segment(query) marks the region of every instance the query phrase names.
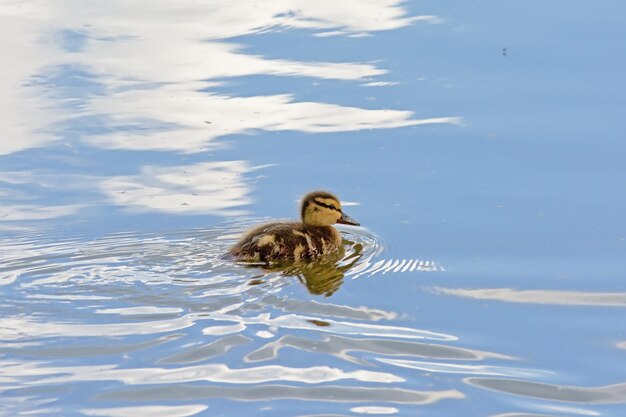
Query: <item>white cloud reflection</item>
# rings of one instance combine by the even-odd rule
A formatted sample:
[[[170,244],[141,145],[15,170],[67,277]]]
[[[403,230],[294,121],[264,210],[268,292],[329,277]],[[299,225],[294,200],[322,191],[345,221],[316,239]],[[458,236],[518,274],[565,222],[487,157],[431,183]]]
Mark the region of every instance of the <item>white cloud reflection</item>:
[[[516,290],[509,288],[479,289],[466,289],[435,287],[432,289],[437,293],[481,300],[493,300],[517,303],[547,304],[556,305],[598,306],[611,307],[626,307],[626,293],[620,292],[611,293],[570,291],[548,290]]]
[[[366,129],[391,128],[440,123],[458,123],[460,119],[451,117],[415,119],[412,112],[392,110],[373,110],[314,102],[298,102],[290,95],[243,97],[233,97],[199,92],[200,84],[194,90],[178,83],[157,89],[127,91],[112,95],[93,104],[92,109],[95,113],[105,112],[109,109],[116,109],[115,123],[138,125],[140,120],[158,120],[174,127],[140,134],[135,131],[93,136],[87,140],[94,145],[107,148],[169,150],[183,152],[196,152],[209,149],[212,140],[223,135],[249,132],[257,130],[274,131],[284,131],[289,130],[312,133],[352,131]]]
[[[94,180],[98,182],[101,178],[84,175],[67,174],[53,175],[46,171],[5,171],[0,173],[0,222],[42,220],[46,220],[73,215],[79,212],[87,204],[57,204],[43,203],[40,196],[33,190],[45,190],[45,194],[61,191],[84,191],[92,188]]]
[[[17,1],[0,2],[0,25],[2,32],[0,39],[0,48],[3,52],[5,64],[0,65],[0,112],[2,120],[0,127],[0,157],[24,149],[42,146],[57,139],[45,131],[48,127],[62,119],[62,115],[54,107],[39,87],[32,85],[32,77],[37,75],[48,66],[60,64],[55,50],[47,45],[42,45],[40,21],[42,17],[40,7],[32,3]]]
[[[250,203],[248,187],[242,178],[244,174],[262,167],[251,167],[246,161],[224,161],[222,162],[209,162],[192,165],[171,167],[147,166],[143,167],[139,175],[113,177],[102,181],[101,185],[103,190],[116,204],[142,210],[147,209],[173,213],[232,215],[244,214],[238,207]]]
[[[33,220],[42,220],[55,218],[75,214],[85,205],[74,204],[72,205],[46,206],[28,205],[3,205],[0,209],[0,221]]]
[[[296,29],[310,31],[307,43],[328,45],[328,41],[313,36],[368,36],[376,32],[396,29],[419,22],[438,23],[436,16],[411,16],[400,0],[343,0],[262,2],[247,0],[230,3],[220,0],[188,0],[182,5],[164,0],[85,2],[78,0],[50,2],[43,0],[6,1],[0,3],[0,25],[5,35],[0,37],[0,48],[11,53],[11,63],[0,67],[0,108],[4,121],[0,130],[0,156],[64,141],[79,141],[102,149],[145,150],[194,154],[214,148],[218,138],[226,135],[284,131],[317,133],[405,127],[426,124],[458,124],[458,117],[417,118],[412,111],[373,109],[330,103],[331,98],[301,100],[281,79],[293,77],[357,82],[355,88],[365,85],[384,87],[394,82],[376,79],[387,72],[378,62],[308,61],[288,58],[276,50],[271,58],[247,49],[245,36]],[[69,174],[45,172],[59,187],[44,186],[49,193],[102,191],[116,204],[136,210],[152,210],[171,213],[205,213],[219,215],[237,215],[243,213],[241,206],[249,203],[249,188],[242,176],[255,168],[240,160],[175,167],[139,166],[131,175],[108,178],[96,175],[82,175],[92,181],[67,181]],[[76,214],[83,205],[36,205],[38,199],[19,195],[15,186],[10,197],[0,189],[0,220],[16,221],[49,219]],[[245,85],[228,94],[221,90],[225,78],[271,75],[276,78],[263,95],[249,95]],[[33,178],[20,183],[20,187],[37,184]],[[101,203],[101,196],[91,196],[91,202]]]
[[[147,324],[146,322],[128,323],[92,324],[82,324],[59,322],[43,322],[34,317],[24,315],[0,318],[0,341],[16,341],[38,337],[54,337],[58,336],[89,337],[106,335],[112,337],[132,335],[143,335],[156,334],[164,332],[180,330],[194,325],[196,316],[190,314],[173,319],[152,321]]]
[[[396,407],[367,406],[360,407],[354,407],[350,409],[351,412],[361,414],[387,415],[394,414],[398,413],[399,411]]]
[[[419,21],[438,22],[435,16],[409,16],[401,0],[337,1],[332,0],[267,2],[247,0],[235,2],[188,0],[183,6],[163,0],[88,2],[69,0],[53,3],[41,0],[3,2],[0,6],[0,20],[6,36],[0,37],[0,47],[12,53],[11,64],[0,67],[0,106],[4,119],[0,155],[44,145],[58,137],[51,126],[81,116],[103,116],[112,123],[129,123],[143,126],[158,123],[169,126],[147,133],[115,132],[90,138],[91,144],[108,148],[174,150],[186,153],[206,150],[211,140],[222,135],[260,130],[294,130],[308,132],[330,132],[408,126],[424,123],[455,123],[454,117],[415,119],[411,112],[372,110],[315,102],[298,102],[293,96],[281,94],[251,97],[232,97],[211,92],[219,78],[253,75],[301,76],[342,80],[368,79],[387,72],[373,63],[329,62],[305,62],[282,58],[273,59],[245,52],[243,47],[224,40],[234,37],[291,28],[327,33],[361,36],[372,32],[396,29]],[[53,69],[60,66],[82,68],[104,91],[90,95],[79,89],[74,96],[63,99],[51,95],[62,86],[49,81],[33,85],[32,80],[49,77]],[[71,110],[64,108],[69,102],[76,104]]]
[[[117,417],[135,417],[139,416],[144,417],[190,417],[198,414],[206,410],[209,406],[205,405],[192,405],[172,406],[157,405],[153,406],[122,407],[93,409],[88,409],[82,410],[82,413],[88,416]]]
[[[19,362],[5,361],[1,363],[4,377],[13,379],[22,378],[26,376],[43,377],[40,381],[46,384],[65,383],[76,381],[119,381],[129,385],[149,384],[178,383],[201,381],[232,384],[255,384],[278,381],[284,381],[312,384],[318,384],[346,380],[352,380],[364,382],[391,383],[404,382],[404,378],[389,373],[365,370],[346,371],[328,366],[315,366],[298,368],[279,365],[270,365],[242,368],[231,368],[225,364],[215,363],[185,367],[169,368],[119,368],[115,365],[94,365],[59,367],[48,367],[38,362]]]

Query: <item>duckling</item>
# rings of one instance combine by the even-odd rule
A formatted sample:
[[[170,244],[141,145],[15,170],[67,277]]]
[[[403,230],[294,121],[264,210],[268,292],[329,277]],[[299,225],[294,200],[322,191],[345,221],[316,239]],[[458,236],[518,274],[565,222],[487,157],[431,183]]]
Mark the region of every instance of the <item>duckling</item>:
[[[342,240],[340,234],[332,225],[338,223],[359,226],[359,223],[344,213],[339,199],[333,194],[323,191],[315,191],[308,194],[303,198],[301,206],[301,222],[289,222],[265,224],[250,231],[235,245],[230,249],[230,253],[235,259],[268,263],[274,261],[295,261],[309,259],[319,256],[336,252],[341,248]]]

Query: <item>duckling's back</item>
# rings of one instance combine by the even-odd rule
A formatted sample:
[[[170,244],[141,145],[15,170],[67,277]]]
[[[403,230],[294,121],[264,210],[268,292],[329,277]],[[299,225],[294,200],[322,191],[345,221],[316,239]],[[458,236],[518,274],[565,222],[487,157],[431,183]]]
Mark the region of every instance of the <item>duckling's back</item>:
[[[295,223],[272,223],[261,226],[249,232],[230,250],[231,255],[238,259],[265,262],[281,260],[299,260],[312,258],[337,251],[341,244],[341,237],[335,228],[331,226],[313,226]]]

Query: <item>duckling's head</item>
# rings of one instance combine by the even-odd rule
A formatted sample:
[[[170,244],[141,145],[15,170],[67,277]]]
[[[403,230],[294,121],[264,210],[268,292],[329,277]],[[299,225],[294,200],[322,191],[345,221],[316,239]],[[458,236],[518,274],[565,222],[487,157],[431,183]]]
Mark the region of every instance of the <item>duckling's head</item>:
[[[301,208],[301,216],[304,224],[314,226],[329,226],[333,224],[338,223],[353,225],[359,225],[359,223],[342,212],[342,207],[338,198],[333,194],[323,191],[315,191],[308,194],[303,198]]]

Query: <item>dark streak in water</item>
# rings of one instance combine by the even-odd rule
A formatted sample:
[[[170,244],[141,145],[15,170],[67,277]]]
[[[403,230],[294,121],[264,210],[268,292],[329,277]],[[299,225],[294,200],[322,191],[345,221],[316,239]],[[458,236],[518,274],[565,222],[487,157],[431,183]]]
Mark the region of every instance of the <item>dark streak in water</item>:
[[[244,360],[252,362],[276,359],[281,349],[290,347],[305,351],[330,354],[345,360],[361,364],[368,364],[368,362],[349,354],[351,352],[364,352],[375,355],[408,356],[445,360],[482,360],[489,357],[500,358],[507,358],[497,354],[450,346],[399,340],[362,338],[356,339],[333,335],[329,335],[320,340],[315,340],[288,335],[269,343],[257,350],[248,354]]]
[[[549,384],[527,381],[509,379],[483,378],[475,377],[477,378],[468,378],[464,381],[473,386],[501,392],[540,399],[578,403],[593,404],[626,403],[626,383],[622,383],[598,387],[581,387]]]
[[[237,346],[244,345],[253,341],[251,339],[240,334],[236,334],[219,339],[213,342],[199,347],[191,348],[185,351],[164,358],[157,361],[157,363],[166,364],[187,364],[200,362],[223,355],[229,350]]]
[[[302,388],[285,385],[270,385],[246,387],[223,387],[188,385],[169,386],[119,390],[96,395],[95,400],[106,401],[120,400],[129,401],[158,400],[177,401],[195,400],[210,398],[225,398],[238,401],[302,400],[311,401],[345,402],[366,403],[374,401],[411,404],[429,404],[448,399],[461,399],[466,396],[457,390],[431,391],[420,391],[397,388],[382,388],[331,386]]]

